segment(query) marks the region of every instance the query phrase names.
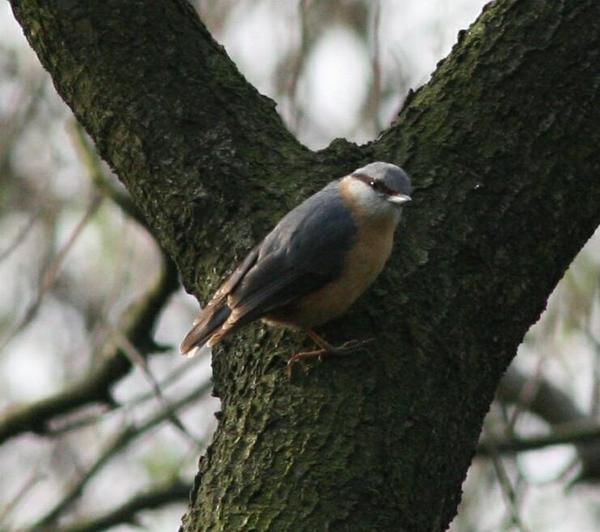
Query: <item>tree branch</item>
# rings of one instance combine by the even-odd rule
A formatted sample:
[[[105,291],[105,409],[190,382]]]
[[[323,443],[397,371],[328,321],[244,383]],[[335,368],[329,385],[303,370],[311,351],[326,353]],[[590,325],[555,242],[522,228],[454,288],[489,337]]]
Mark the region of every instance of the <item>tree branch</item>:
[[[588,421],[584,422],[578,421],[554,426],[551,433],[542,435],[506,439],[504,440],[488,439],[481,442],[478,448],[478,453],[484,456],[488,456],[493,453],[514,453],[533,450],[543,448],[548,446],[570,444],[575,445],[593,442],[597,442],[600,438],[600,426],[596,423]]]
[[[565,427],[576,427],[594,432],[595,420],[579,408],[568,395],[545,379],[538,378],[532,394],[528,396],[528,401],[524,408],[548,422],[553,428],[558,427],[569,432]],[[564,442],[576,445],[577,453],[581,463],[581,470],[576,481],[585,480],[598,480],[600,476],[600,441],[590,436],[590,440],[585,442]],[[511,366],[501,381],[497,393],[497,398],[501,401],[509,403],[516,403],[520,400],[522,391],[528,384],[528,377]],[[503,440],[501,446],[507,451],[516,451],[520,443],[523,439],[515,439]],[[575,434],[579,435],[579,429]],[[548,436],[554,436],[553,432]],[[543,435],[542,440],[547,436]],[[534,441],[538,440],[537,436]]]
[[[34,432],[38,434],[46,434],[54,420],[84,405],[95,403],[105,403],[112,404],[110,390],[113,384],[128,373],[131,368],[131,363],[121,350],[115,346],[102,358],[101,363],[81,380],[59,392],[44,399],[10,409],[0,417],[0,443],[24,432]],[[147,354],[157,348],[151,336],[154,326],[167,300],[179,286],[177,272],[172,262],[166,257],[162,272],[155,287],[136,302],[130,306],[123,319],[124,326],[123,333],[142,353]]]
[[[161,410],[137,426],[133,425],[128,426],[121,432],[115,435],[93,463],[78,478],[58,503],[43,516],[31,527],[32,531],[46,529],[55,523],[64,513],[81,495],[85,487],[108,462],[129,445],[133,441],[148,431],[171,417],[176,413],[207,393],[210,385],[206,383]]]
[[[105,353],[101,365],[79,382],[52,396],[29,404],[11,409],[0,418],[0,443],[23,432],[31,431],[40,434],[49,432],[51,423],[54,419],[86,404],[95,402],[112,403],[110,388],[114,383],[129,372],[132,364],[121,346],[115,345],[110,353]],[[122,321],[131,325],[123,332],[129,340],[139,342],[143,347],[142,352],[144,356],[157,347],[151,336],[154,325],[168,299],[178,286],[178,273],[172,261],[163,252],[163,270],[155,286],[135,304],[131,305]],[[147,228],[144,220],[129,198],[115,189],[109,182],[102,167],[100,158],[85,136],[80,126],[73,122],[71,129],[75,145],[91,179],[98,190],[109,197],[143,227]],[[48,280],[40,290],[40,295],[28,314],[36,311]],[[90,214],[88,213],[75,231],[76,235]],[[48,272],[45,277],[54,278]],[[61,254],[67,253],[68,245]],[[97,199],[91,206],[99,204]],[[55,262],[60,263],[58,257]]]
[[[87,208],[83,216],[73,230],[65,243],[59,251],[48,263],[44,269],[40,279],[38,289],[35,298],[28,307],[22,317],[12,328],[0,342],[0,351],[4,350],[11,340],[27,327],[35,318],[41,306],[45,296],[55,283],[66,257],[70,250],[78,239],[89,222],[97,211],[101,204],[101,196],[94,194],[91,199]]]
[[[424,87],[417,91],[395,122],[375,143],[359,148],[340,140],[318,154],[306,150],[285,130],[271,103],[250,87],[183,0],[145,2],[138,0],[69,3],[41,0],[12,0],[13,10],[59,91],[129,190],[155,235],[178,263],[185,285],[205,299],[223,275],[289,207],[326,182],[371,159],[402,163],[415,179],[415,207],[407,214],[388,272],[346,318],[324,329],[331,339],[377,336],[372,352],[352,359],[325,362],[303,379],[289,383],[282,368],[299,341],[251,329],[225,344],[213,357],[215,389],[222,399],[223,412],[215,440],[202,464],[184,530],[255,528],[285,530],[338,528],[444,530],[455,513],[462,483],[495,388],[528,327],[539,317],[547,297],[574,256],[600,222],[600,152],[597,63],[600,46],[600,5],[595,1],[501,0],[491,3]]]
[[[172,503],[186,501],[189,495],[190,486],[178,479],[164,486],[157,487],[149,491],[137,495],[116,508],[98,517],[62,527],[61,532],[101,532],[117,525],[124,523],[137,524],[136,516],[140,511],[151,509],[159,508]]]

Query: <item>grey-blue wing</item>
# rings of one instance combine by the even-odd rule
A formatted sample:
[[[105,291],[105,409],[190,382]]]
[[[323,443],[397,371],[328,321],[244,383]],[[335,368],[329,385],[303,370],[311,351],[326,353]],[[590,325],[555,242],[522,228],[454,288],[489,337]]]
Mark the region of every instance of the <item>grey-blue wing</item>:
[[[351,247],[356,234],[355,224],[338,191],[338,185],[335,181],[288,213],[267,236],[258,248],[258,255],[255,262],[231,292],[228,298],[228,304],[240,326],[321,288],[341,274],[347,254]]]
[[[209,303],[202,310],[181,345],[182,353],[190,352],[196,346],[217,344],[222,338],[251,321],[292,303],[303,296],[318,290],[341,274],[348,253],[356,236],[355,224],[338,191],[338,182],[333,182],[288,213],[257,247],[253,249],[215,294]]]
[[[194,322],[192,327],[182,342],[180,347],[181,353],[187,353],[195,347],[204,345],[214,333],[220,329],[231,313],[231,309],[227,305],[227,298],[251,267],[255,264],[258,257],[258,246],[252,250],[228,278],[220,287],[203,309],[202,309]]]

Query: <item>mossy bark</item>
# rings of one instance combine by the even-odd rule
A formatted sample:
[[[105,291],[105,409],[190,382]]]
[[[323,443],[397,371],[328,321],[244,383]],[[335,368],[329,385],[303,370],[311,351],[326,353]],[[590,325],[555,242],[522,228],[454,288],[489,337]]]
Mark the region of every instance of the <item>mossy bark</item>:
[[[316,154],[303,147],[283,126],[272,102],[250,87],[183,0],[109,0],[102,2],[12,0],[14,12],[61,94],[121,178],[159,240],[177,262],[185,285],[204,301],[222,277],[287,209],[329,180],[373,159],[401,163],[414,177],[416,201],[398,230],[395,251],[385,274],[345,318],[324,328],[324,334],[333,341],[374,336],[377,340],[370,352],[347,359],[331,359],[288,381],[284,363],[304,339],[254,326],[214,352],[215,388],[223,403],[214,441],[202,461],[183,529],[191,530],[444,530],[455,514],[465,475],[496,386],[528,327],[537,320],[553,287],[600,221],[600,104],[600,4],[595,0],[497,0],[460,39],[429,82],[413,96],[389,129],[376,141],[361,148],[340,140]]]

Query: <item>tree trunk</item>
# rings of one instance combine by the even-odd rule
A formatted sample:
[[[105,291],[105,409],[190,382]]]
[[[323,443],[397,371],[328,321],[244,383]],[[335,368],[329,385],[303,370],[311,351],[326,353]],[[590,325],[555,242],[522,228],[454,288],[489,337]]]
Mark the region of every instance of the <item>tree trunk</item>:
[[[330,341],[377,337],[370,352],[345,359],[330,359],[289,381],[283,368],[305,338],[252,326],[213,353],[215,389],[223,403],[214,441],[201,462],[189,512],[184,519],[184,530],[444,530],[453,518],[482,423],[499,380],[528,327],[537,320],[553,287],[600,221],[600,107],[598,103],[600,51],[600,4],[595,0],[500,0],[490,4],[425,86],[412,97],[393,124],[377,141],[359,148],[340,139],[316,154],[303,147],[284,127],[271,102],[250,87],[184,0],[79,2],[60,0],[12,0],[14,12],[59,91],[129,190],[159,240],[175,259],[187,287],[204,302],[221,279],[286,210],[327,182],[370,160],[384,160],[404,165],[416,184],[415,200],[398,231],[394,254],[384,274],[347,316],[322,330]]]

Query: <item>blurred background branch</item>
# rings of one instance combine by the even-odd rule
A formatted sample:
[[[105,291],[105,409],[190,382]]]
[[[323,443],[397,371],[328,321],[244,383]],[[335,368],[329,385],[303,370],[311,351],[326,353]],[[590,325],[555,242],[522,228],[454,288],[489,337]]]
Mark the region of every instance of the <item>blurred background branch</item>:
[[[538,449],[549,446],[571,444],[578,446],[584,443],[591,442],[595,442],[597,447],[600,436],[600,424],[591,424],[589,420],[582,422],[566,423],[563,425],[554,425],[551,433],[542,435],[523,437],[517,437],[503,440],[497,439],[481,440],[478,452],[484,456],[488,456],[498,453],[514,453]]]
[[[576,404],[571,397],[545,378],[540,376],[534,381],[513,365],[507,372],[501,383],[497,393],[498,400],[511,404],[519,404],[523,398],[523,392],[529,386],[533,387],[527,394],[526,410],[542,419],[552,428],[552,432],[547,435],[498,441],[493,444],[498,452],[517,451],[543,447],[547,445],[575,444],[580,464],[579,480],[596,481],[600,479],[600,422],[594,421],[592,417]]]
[[[204,395],[209,391],[209,385],[206,383],[171,405],[166,406],[156,414],[138,425],[130,425],[114,436],[89,467],[70,483],[71,486],[60,501],[33,526],[31,530],[44,530],[52,527],[61,516],[81,495],[85,487],[100,470],[117,454],[138,438],[164,421],[169,420],[179,411],[183,409]],[[200,453],[200,445],[198,441],[196,451]]]
[[[60,417],[90,403],[103,403],[112,408],[116,404],[111,394],[111,388],[117,381],[128,373],[132,365],[124,352],[115,345],[105,346],[100,365],[92,370],[81,380],[58,393],[32,403],[12,408],[0,416],[0,443],[24,432],[47,433],[52,423]],[[153,290],[131,305],[121,321],[125,324],[124,333],[144,356],[161,349],[150,335],[166,301],[178,287],[177,272],[171,261],[165,257],[164,270]]]
[[[188,484],[182,482],[176,478],[174,481],[139,494],[134,496],[126,502],[103,515],[93,519],[84,520],[61,528],[62,532],[100,532],[120,524],[129,523],[136,527],[140,524],[136,518],[137,514],[143,510],[159,508],[174,502],[183,502],[188,498],[190,487]]]

